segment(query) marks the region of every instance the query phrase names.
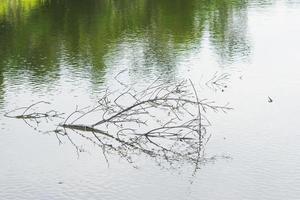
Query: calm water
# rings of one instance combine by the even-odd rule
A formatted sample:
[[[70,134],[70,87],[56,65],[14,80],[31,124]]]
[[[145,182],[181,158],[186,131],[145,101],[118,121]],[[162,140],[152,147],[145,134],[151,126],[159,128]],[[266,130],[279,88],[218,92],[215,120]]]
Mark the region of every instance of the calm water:
[[[0,199],[144,199],[155,200],[242,199],[293,200],[300,199],[300,131],[298,126],[300,109],[300,0],[234,0],[230,1],[220,0],[48,0],[0,0],[0,183]],[[114,76],[124,69],[128,70],[122,74],[122,81],[129,83],[135,82],[141,86],[159,77],[166,82],[190,78],[201,88],[201,98],[211,99],[221,104],[228,102],[235,109],[226,114],[218,113],[209,115],[213,125],[208,130],[212,136],[206,148],[207,155],[226,155],[231,159],[218,159],[203,166],[193,176],[193,170],[184,164],[179,168],[169,169],[159,165],[151,159],[141,156],[136,167],[124,161],[117,155],[110,155],[108,165],[99,149],[83,141],[79,143],[88,147],[89,151],[82,153],[78,156],[73,146],[66,140],[60,145],[55,135],[38,133],[22,121],[3,117],[4,112],[42,100],[50,101],[53,108],[69,113],[73,111],[76,105],[84,106],[92,104],[100,95],[99,91],[106,87],[116,88]],[[224,89],[209,88],[204,84],[216,73],[230,74]],[[273,103],[268,103],[268,96],[273,99]]]

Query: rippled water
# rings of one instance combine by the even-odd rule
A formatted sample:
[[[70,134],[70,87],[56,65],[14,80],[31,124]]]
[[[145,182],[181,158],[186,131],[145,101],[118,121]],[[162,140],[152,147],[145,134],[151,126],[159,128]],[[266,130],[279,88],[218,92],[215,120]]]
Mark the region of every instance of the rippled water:
[[[0,190],[0,199],[186,199],[282,199],[295,200],[300,198],[300,132],[298,127],[300,76],[299,66],[300,62],[300,1],[294,0],[239,1],[173,0],[22,0],[0,0]],[[191,78],[201,89],[200,97],[210,99],[222,104],[228,102],[234,109],[226,114],[218,113],[209,115],[213,125],[207,129],[212,136],[206,148],[207,155],[227,155],[230,159],[217,159],[204,165],[194,175],[191,167],[183,164],[180,168],[171,169],[160,166],[151,158],[142,156],[137,159],[138,165],[134,167],[116,155],[109,156],[109,167],[100,150],[90,144],[82,143],[88,147],[88,152],[77,154],[73,146],[66,140],[60,145],[54,134],[42,134],[34,130],[22,121],[6,118],[2,115],[10,110],[42,100],[50,101],[53,108],[69,113],[73,111],[76,105],[83,106],[93,104],[99,96],[101,89],[106,87],[117,88],[114,76],[124,69],[128,70],[122,74],[122,81],[129,83],[136,82],[141,86],[151,82],[159,76],[166,82]],[[230,78],[226,82],[226,88],[210,88],[204,83],[216,74],[228,73]],[[273,99],[273,103],[268,103],[268,97]]]

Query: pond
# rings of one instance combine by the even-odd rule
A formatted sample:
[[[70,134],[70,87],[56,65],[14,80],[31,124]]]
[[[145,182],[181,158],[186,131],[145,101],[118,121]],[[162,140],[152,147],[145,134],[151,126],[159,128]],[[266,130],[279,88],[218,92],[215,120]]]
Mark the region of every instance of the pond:
[[[300,131],[298,125],[300,109],[300,0],[294,0],[124,0],[0,0],[0,191],[0,199],[133,199],[179,200],[214,199],[300,199]],[[123,143],[117,148],[107,145],[111,152],[96,142],[85,138],[87,133],[58,135],[50,131],[60,123],[62,119],[30,121],[5,117],[7,112],[42,101],[51,103],[37,105],[37,109],[54,110],[65,113],[64,118],[76,110],[97,104],[106,89],[122,91],[129,85],[134,85],[134,90],[148,87],[156,80],[162,84],[177,84],[184,80],[193,82],[200,99],[230,108],[226,112],[210,110],[205,114],[211,125],[205,128],[207,135],[203,162],[197,162],[197,168],[179,156],[192,149],[186,149],[170,162],[170,157],[164,153],[160,158],[147,150],[138,153],[129,151],[128,143]],[[95,116],[86,118],[84,123],[91,123]],[[159,111],[157,115],[163,118],[165,112]],[[119,150],[126,146],[126,155]]]

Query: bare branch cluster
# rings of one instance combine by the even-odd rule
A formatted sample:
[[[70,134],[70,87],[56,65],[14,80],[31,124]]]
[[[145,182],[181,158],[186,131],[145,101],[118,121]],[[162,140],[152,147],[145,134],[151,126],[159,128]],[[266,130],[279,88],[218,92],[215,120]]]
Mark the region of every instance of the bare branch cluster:
[[[122,91],[118,91],[112,92],[107,89],[102,92],[101,97],[94,107],[80,109],[78,108],[61,122],[54,132],[61,144],[61,137],[66,137],[76,149],[78,153],[85,150],[73,139],[74,134],[79,137],[100,147],[105,158],[108,162],[108,154],[116,154],[133,164],[135,155],[145,155],[154,158],[159,164],[166,162],[171,165],[176,162],[187,162],[193,164],[198,168],[199,163],[205,160],[204,155],[204,147],[210,137],[207,133],[207,127],[210,123],[206,115],[207,111],[222,112],[226,112],[231,109],[227,105],[223,106],[219,106],[205,99],[200,99],[196,89],[192,81],[182,81],[178,83],[161,83],[157,80],[143,89],[139,89],[122,83]],[[59,117],[60,113],[52,111],[45,113],[27,113],[30,109],[40,103],[40,102],[26,108],[22,115],[6,115],[9,117],[28,119]]]
[[[205,99],[199,99],[196,89],[191,81],[182,81],[178,83],[159,83],[157,80],[144,89],[138,90],[131,86],[125,86],[122,92],[111,93],[107,90],[104,91],[96,106],[85,111],[81,110],[77,110],[69,116],[65,122],[60,125],[66,134],[66,129],[76,131],[85,132],[84,136],[102,148],[104,154],[116,152],[131,163],[131,154],[145,154],[152,157],[158,158],[162,158],[171,164],[175,161],[187,161],[198,165],[204,152],[204,146],[210,138],[207,134],[206,127],[210,125],[205,113],[209,110],[216,112],[220,111],[225,112],[230,109],[227,105],[223,106],[219,106]],[[84,118],[92,119],[91,114],[96,120],[90,124],[82,124],[78,122]]]
[[[50,104],[49,102],[41,101],[39,101],[27,107],[23,107],[15,109],[4,114],[4,116],[10,118],[21,119],[28,125],[36,130],[38,130],[37,128],[39,123],[44,120],[48,121],[47,122],[57,118],[62,118],[63,114],[64,113],[57,112],[59,111],[52,110],[45,112],[37,111],[39,105],[40,106],[42,104]],[[35,125],[31,124],[34,123]]]

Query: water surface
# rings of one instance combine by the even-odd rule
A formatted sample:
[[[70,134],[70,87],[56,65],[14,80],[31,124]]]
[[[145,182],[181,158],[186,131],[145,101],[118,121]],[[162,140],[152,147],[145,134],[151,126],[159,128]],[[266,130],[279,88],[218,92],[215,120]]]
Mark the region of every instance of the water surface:
[[[296,0],[237,1],[175,0],[24,0],[0,0],[0,163],[0,199],[201,199],[300,199],[300,132],[298,126],[300,74],[299,66],[300,60],[300,2]],[[217,113],[209,115],[213,125],[208,129],[212,136],[206,148],[207,155],[228,155],[232,159],[218,159],[205,165],[193,176],[193,170],[184,164],[180,169],[164,169],[151,159],[140,157],[137,168],[132,166],[115,155],[110,156],[109,168],[101,153],[90,144],[88,153],[81,153],[79,157],[71,144],[66,140],[61,146],[54,135],[40,134],[21,121],[4,118],[3,115],[6,111],[42,100],[50,101],[53,108],[69,113],[73,111],[76,105],[83,106],[93,104],[100,95],[99,91],[106,87],[116,88],[114,76],[126,68],[121,79],[127,83],[136,82],[140,87],[159,77],[166,82],[191,78],[201,89],[201,98],[208,98],[222,104],[228,102],[235,109],[226,114]],[[217,72],[231,74],[224,89],[209,88],[204,84]],[[268,96],[273,99],[273,103],[268,103]]]

